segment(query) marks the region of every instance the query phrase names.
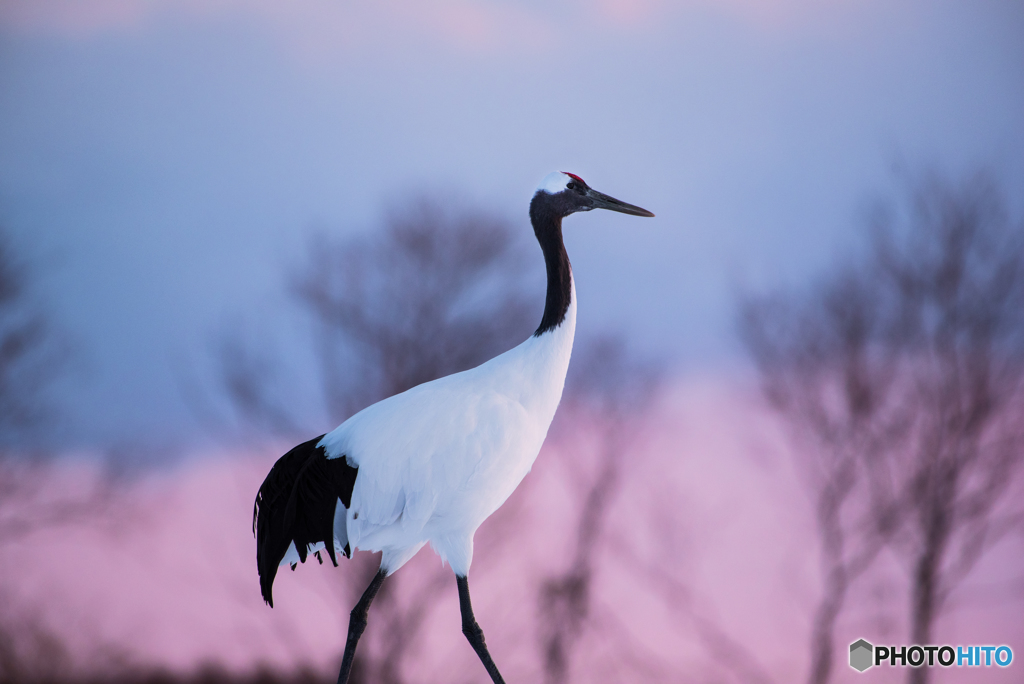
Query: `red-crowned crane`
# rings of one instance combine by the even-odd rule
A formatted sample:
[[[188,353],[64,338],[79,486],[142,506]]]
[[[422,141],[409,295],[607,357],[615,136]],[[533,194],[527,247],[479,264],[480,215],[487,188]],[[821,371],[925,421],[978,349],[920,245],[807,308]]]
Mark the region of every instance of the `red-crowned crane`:
[[[531,468],[539,452],[562,395],[575,333],[576,300],[571,268],[562,237],[562,219],[577,212],[600,208],[650,218],[653,213],[597,192],[574,174],[555,172],[545,177],[532,198],[529,215],[547,266],[546,304],[539,327],[527,341],[475,368],[416,386],[363,409],[331,432],[296,446],[276,462],[256,495],[253,523],[257,541],[257,562],[263,599],[273,607],[272,587],[279,565],[305,562],[307,555],[325,549],[336,566],[338,553],[349,557],[354,549],[383,552],[379,570],[352,611],[338,682],[347,683],[359,637],[366,627],[368,608],[385,578],[406,563],[428,542],[456,574],[464,633],[495,684],[504,684],[472,611],[467,578],[472,559],[474,532],[512,493]]]

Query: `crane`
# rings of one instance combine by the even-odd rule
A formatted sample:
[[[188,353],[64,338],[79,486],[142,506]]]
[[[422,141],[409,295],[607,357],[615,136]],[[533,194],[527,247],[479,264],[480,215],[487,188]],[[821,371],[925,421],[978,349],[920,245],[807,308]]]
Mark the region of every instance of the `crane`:
[[[553,171],[542,180],[530,203],[529,216],[545,259],[547,279],[545,306],[540,324],[531,337],[516,347],[472,369],[427,382],[373,404],[347,419],[337,429],[294,447],[276,462],[257,492],[253,517],[261,591],[265,602],[273,608],[272,586],[279,566],[304,562],[309,554],[326,551],[336,567],[338,554],[348,557],[357,549],[381,552],[380,568],[352,611],[338,683],[346,684],[359,638],[366,627],[369,607],[384,580],[404,565],[428,542],[456,576],[463,632],[495,684],[504,682],[489,652],[472,609],[468,584],[475,531],[512,493],[534,464],[561,398],[573,344],[576,319],[576,292],[562,234],[562,220],[573,213],[600,208],[637,216],[653,217],[653,213],[591,189],[578,175]]]

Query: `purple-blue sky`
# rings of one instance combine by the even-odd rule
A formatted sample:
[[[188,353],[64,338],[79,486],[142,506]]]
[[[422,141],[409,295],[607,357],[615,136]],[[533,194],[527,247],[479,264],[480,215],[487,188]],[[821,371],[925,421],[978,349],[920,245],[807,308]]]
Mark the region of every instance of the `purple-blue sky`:
[[[956,176],[986,165],[1004,182],[1018,213],[1024,204],[1024,6],[1013,0],[837,0],[732,0],[563,2],[441,0],[435,3],[241,0],[0,0],[0,219],[38,270],[39,292],[75,344],[77,370],[61,386],[73,440],[190,441],[199,429],[182,400],[181,375],[204,380],[209,340],[224,327],[244,320],[255,331],[272,331],[287,318],[283,271],[298,261],[310,230],[361,231],[406,193],[430,187],[491,208],[527,226],[526,205],[537,180],[553,168],[577,172],[598,189],[653,210],[659,218],[643,224],[600,212],[568,221],[566,239],[578,284],[581,331],[627,326],[635,343],[676,358],[679,368],[727,371],[743,363],[731,329],[736,288],[800,282],[853,243],[868,200],[895,187],[894,164],[914,172],[931,164]]]

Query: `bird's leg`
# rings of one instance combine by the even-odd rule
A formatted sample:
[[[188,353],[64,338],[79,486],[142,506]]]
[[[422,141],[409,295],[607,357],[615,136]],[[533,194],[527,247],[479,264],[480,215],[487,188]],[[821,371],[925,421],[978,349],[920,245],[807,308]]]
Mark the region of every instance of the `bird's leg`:
[[[370,605],[387,575],[386,571],[381,569],[375,576],[350,614],[350,619],[347,640],[338,680],[338,684],[347,684],[353,662],[357,643],[367,624],[367,616]]]
[[[486,646],[483,631],[477,623],[472,610],[467,577],[463,576],[456,576],[457,581],[462,619],[462,630],[479,657],[491,678],[494,684],[504,684],[504,681],[492,659]]]

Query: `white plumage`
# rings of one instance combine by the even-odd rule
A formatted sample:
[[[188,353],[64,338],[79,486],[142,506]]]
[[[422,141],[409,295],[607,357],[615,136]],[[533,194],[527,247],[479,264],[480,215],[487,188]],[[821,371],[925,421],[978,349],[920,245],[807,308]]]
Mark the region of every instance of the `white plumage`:
[[[533,466],[560,400],[574,340],[576,307],[574,294],[564,322],[553,333],[535,337],[475,368],[423,384],[363,409],[321,440],[329,460],[344,455],[359,471],[345,519],[347,538],[353,549],[383,551],[381,566],[389,575],[402,566],[426,541],[462,577],[468,573],[472,559],[473,535],[482,522],[503,504]]]
[[[472,562],[474,533],[484,520],[503,504],[530,470],[543,443],[561,397],[573,345],[576,321],[576,293],[561,233],[563,217],[598,207],[646,217],[654,214],[591,190],[577,175],[554,172],[543,180],[530,205],[531,222],[545,257],[548,283],[544,316],[535,334],[518,346],[473,369],[428,382],[367,407],[324,436],[298,446],[279,460],[261,487],[254,512],[258,564],[264,598],[272,605],[272,586],[278,564],[302,562],[308,553],[327,549],[333,560],[356,549],[382,552],[380,571],[353,610],[339,682],[345,684],[369,605],[385,577],[395,572],[429,542],[458,578],[463,629],[496,684],[503,681],[488,652],[470,605],[467,577]]]

